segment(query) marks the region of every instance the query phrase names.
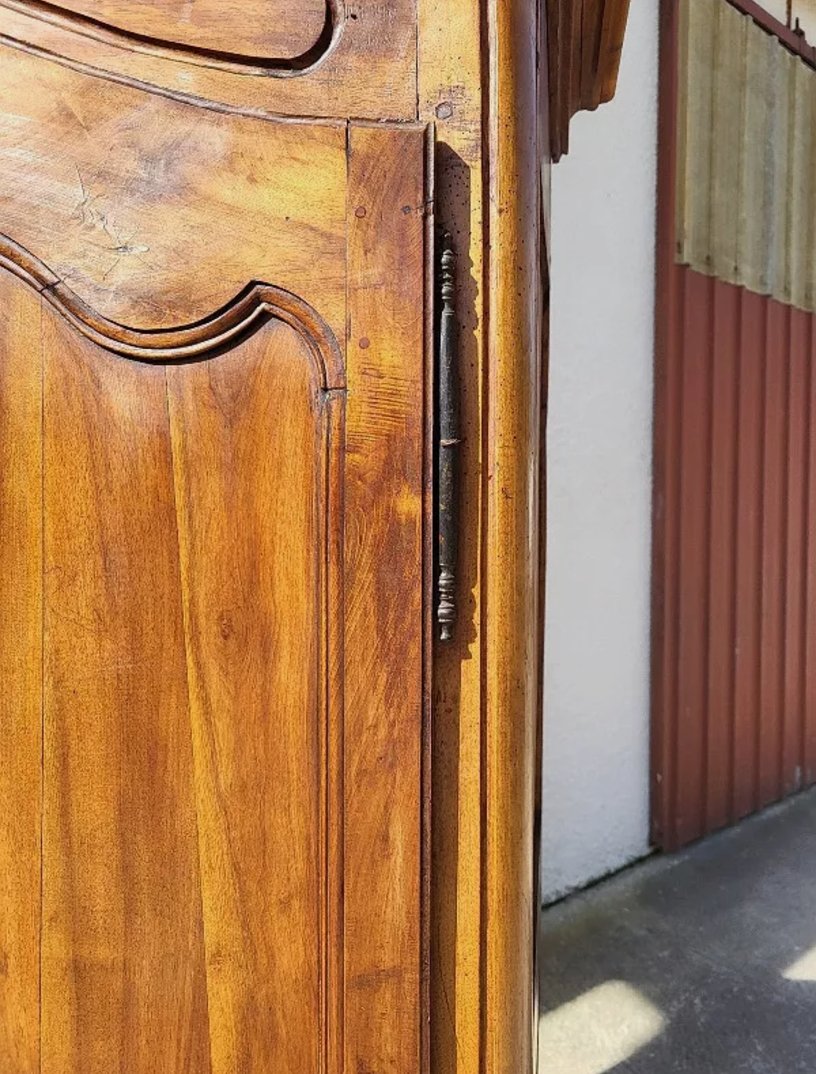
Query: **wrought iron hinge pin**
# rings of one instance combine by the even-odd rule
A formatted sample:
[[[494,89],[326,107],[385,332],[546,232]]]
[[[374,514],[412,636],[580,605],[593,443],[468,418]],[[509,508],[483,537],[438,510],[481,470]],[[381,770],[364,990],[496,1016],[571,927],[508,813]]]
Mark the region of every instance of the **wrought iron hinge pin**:
[[[439,268],[439,290],[440,306],[438,348],[438,432],[437,458],[438,529],[437,548],[438,566],[437,589],[437,618],[440,640],[446,641],[452,638],[457,615],[456,595],[457,581],[459,492],[458,488],[459,446],[461,442],[458,364],[458,336],[455,307],[456,281],[456,259],[451,237],[446,232],[441,238]]]

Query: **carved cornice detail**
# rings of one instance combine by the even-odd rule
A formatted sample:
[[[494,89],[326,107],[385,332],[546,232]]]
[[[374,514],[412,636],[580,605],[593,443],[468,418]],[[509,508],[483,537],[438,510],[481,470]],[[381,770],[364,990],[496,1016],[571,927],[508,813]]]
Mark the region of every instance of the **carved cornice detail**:
[[[343,358],[333,333],[321,317],[309,304],[290,292],[266,283],[253,282],[219,310],[196,323],[168,329],[141,329],[123,326],[104,317],[94,310],[34,255],[6,236],[0,235],[0,265],[42,295],[43,299],[81,334],[99,346],[130,359],[157,363],[190,361],[211,356],[271,318],[287,324],[297,332],[307,345],[316,367],[322,389],[330,390],[344,387]]]
[[[123,29],[79,13],[62,9],[59,5],[48,0],[0,0],[0,8],[6,8],[37,19],[45,23],[104,44],[163,59],[175,60],[231,73],[281,78],[300,76],[315,70],[334,50],[342,35],[344,24],[344,0],[326,0],[326,19],[323,31],[312,47],[300,56],[287,59],[246,56],[147,36]]]

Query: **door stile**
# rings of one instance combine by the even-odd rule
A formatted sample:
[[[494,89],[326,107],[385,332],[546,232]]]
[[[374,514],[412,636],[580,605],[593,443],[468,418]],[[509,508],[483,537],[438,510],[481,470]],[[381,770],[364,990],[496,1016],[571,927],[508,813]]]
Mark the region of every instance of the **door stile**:
[[[346,588],[345,674],[346,749],[345,974],[345,1056],[349,1069],[415,1071],[422,1066],[423,910],[423,760],[427,723],[425,710],[426,662],[425,622],[428,615],[425,512],[427,508],[426,381],[426,285],[426,136],[424,126],[387,127],[351,124],[348,145],[348,291],[345,584]]]
[[[42,551],[42,380],[41,311],[39,298],[3,269],[0,273],[0,524],[6,537],[0,544],[0,585],[4,594],[0,648],[0,741],[4,752],[0,771],[0,934],[2,969],[0,973],[0,1055],[16,1074],[40,1074],[40,1021],[39,1017],[42,862],[41,832],[43,780],[42,629],[43,566]]]

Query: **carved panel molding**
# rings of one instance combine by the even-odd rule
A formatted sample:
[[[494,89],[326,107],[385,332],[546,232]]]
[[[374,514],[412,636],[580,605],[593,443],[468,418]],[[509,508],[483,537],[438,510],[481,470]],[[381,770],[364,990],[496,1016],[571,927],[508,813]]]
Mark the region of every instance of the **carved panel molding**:
[[[158,12],[164,6],[149,0],[133,5],[107,0],[89,13],[90,0],[73,0],[71,8],[42,0],[0,0],[0,44],[70,67],[76,72],[147,88],[173,98],[248,115],[375,118],[379,120],[415,120],[417,115],[415,0],[360,0],[349,13],[343,0],[307,0],[307,9],[325,1],[325,9],[312,10],[313,29],[304,37],[305,18],[290,30],[291,14],[283,11],[283,0],[268,0],[267,10],[255,31],[248,11],[236,0],[225,8],[232,11],[233,33],[226,26],[222,36],[217,24],[219,8],[213,4],[209,34],[190,36],[186,28],[165,29]],[[134,11],[156,8],[150,18],[135,16]],[[276,31],[268,28],[275,25],[275,8],[280,10]]]
[[[344,387],[344,375],[342,355],[333,334],[315,310],[296,295],[269,284],[255,283],[248,286],[227,305],[195,324],[160,330],[147,330],[122,326],[100,315],[84,302],[41,261],[7,236],[0,234],[0,265],[41,294],[45,301],[86,338],[106,349],[128,358],[153,362],[177,362],[206,357],[240,338],[270,317],[287,324],[299,333],[315,363],[321,387],[325,390]]]
[[[267,2],[261,19],[261,12],[210,4],[213,9],[208,19],[200,18],[201,25],[190,25],[191,20],[177,15],[176,28],[172,26],[174,4],[123,4],[114,2],[90,4],[81,0],[60,4],[39,0],[0,0],[0,7],[26,14],[37,20],[103,44],[113,45],[135,52],[236,73],[283,77],[306,73],[325,58],[336,45],[344,26],[342,0],[310,0],[298,14],[299,26],[291,26],[292,18],[280,0]],[[281,50],[279,55],[267,55],[260,51],[267,41]],[[284,26],[275,33],[264,32],[264,27],[278,19]]]

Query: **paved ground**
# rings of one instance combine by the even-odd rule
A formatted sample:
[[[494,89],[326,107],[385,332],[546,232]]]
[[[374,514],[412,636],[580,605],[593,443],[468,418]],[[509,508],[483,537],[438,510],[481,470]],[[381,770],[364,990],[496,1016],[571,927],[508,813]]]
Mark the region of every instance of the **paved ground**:
[[[674,857],[657,857],[544,912],[542,917],[541,1074],[816,1074],[816,793],[810,792]]]

